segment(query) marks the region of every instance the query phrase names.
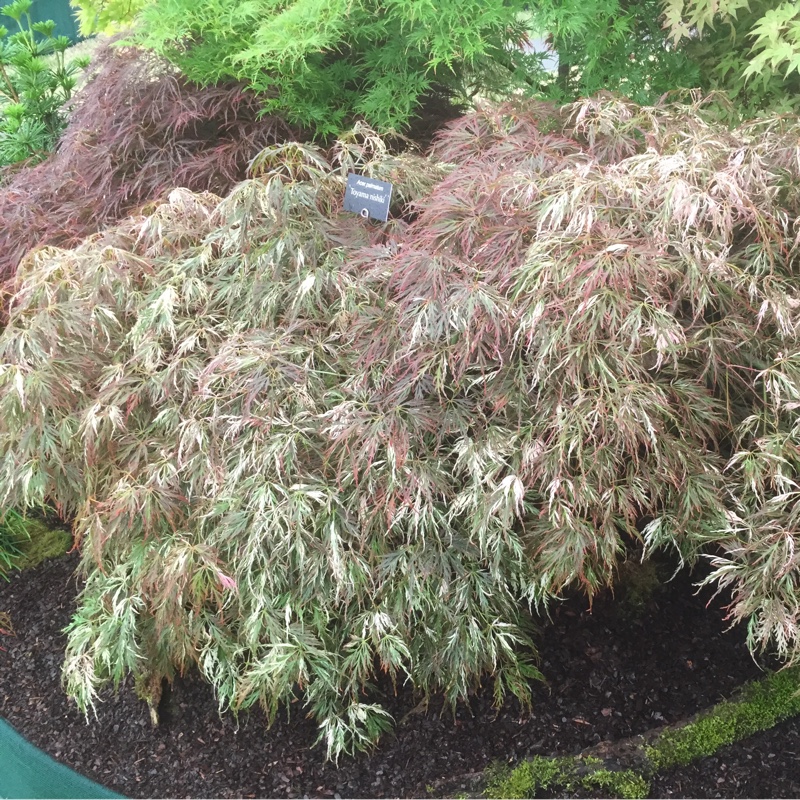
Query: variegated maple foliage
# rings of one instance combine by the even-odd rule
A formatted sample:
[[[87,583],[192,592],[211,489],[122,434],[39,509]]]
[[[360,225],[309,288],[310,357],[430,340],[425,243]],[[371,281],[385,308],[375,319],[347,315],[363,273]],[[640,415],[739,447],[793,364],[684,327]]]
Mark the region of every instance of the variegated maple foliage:
[[[391,721],[371,689],[377,670],[455,703],[491,674],[498,702],[509,691],[526,701],[536,670],[528,610],[574,587],[591,594],[614,582],[616,565],[634,551],[671,547],[686,561],[707,553],[715,565],[710,581],[733,589],[732,617],[749,621],[752,647],[773,646],[788,659],[799,654],[797,578],[800,364],[798,298],[798,122],[779,118],[729,130],[707,120],[701,107],[642,107],[610,98],[595,98],[559,111],[543,103],[478,111],[450,126],[428,157],[390,155],[369,130],[350,135],[329,153],[293,143],[270,148],[253,164],[257,174],[223,199],[178,190],[153,213],[91,237],[74,250],[40,250],[22,264],[0,348],[0,491],[3,503],[22,508],[47,500],[74,519],[87,579],[70,631],[64,673],[67,689],[86,709],[102,686],[132,673],[152,701],[163,678],[195,665],[214,686],[222,707],[243,708],[260,701],[271,713],[300,694],[317,719],[330,756],[372,742]],[[340,211],[345,174],[350,168],[396,183],[394,220],[377,227]]]

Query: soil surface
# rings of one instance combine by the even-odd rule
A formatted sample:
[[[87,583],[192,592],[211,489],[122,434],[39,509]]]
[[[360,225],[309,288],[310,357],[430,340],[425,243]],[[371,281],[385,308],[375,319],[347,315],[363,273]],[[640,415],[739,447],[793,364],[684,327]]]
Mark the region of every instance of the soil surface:
[[[688,576],[681,575],[640,604],[630,597],[599,597],[590,610],[580,597],[557,605],[540,633],[541,669],[549,683],[535,687],[532,712],[511,701],[494,710],[489,683],[454,714],[434,700],[425,712],[411,689],[380,698],[399,723],[371,753],[327,764],[323,747],[313,746],[318,732],[299,705],[268,729],[260,710],[235,720],[229,713],[220,717],[211,689],[194,675],[177,680],[167,698],[161,726],[152,728],[146,706],[126,684],[117,695],[108,694],[89,723],[61,691],[60,672],[65,641],[62,630],[69,621],[79,585],[74,575],[77,559],[71,554],[0,583],[0,610],[9,613],[16,635],[0,638],[0,713],[34,744],[81,773],[128,797],[422,797],[438,795],[437,786],[484,769],[492,762],[514,763],[530,755],[571,755],[602,740],[626,737],[684,718],[730,695],[738,685],[762,673],[745,648],[742,628],[727,632],[721,605],[706,593],[695,594]],[[688,767],[659,776],[653,785],[651,797],[800,797],[800,717]]]

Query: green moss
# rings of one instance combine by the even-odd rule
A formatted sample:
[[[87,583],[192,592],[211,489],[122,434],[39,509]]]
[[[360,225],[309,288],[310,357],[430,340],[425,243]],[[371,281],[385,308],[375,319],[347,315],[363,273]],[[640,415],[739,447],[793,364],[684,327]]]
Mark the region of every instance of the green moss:
[[[497,771],[489,781],[485,793],[487,798],[502,798],[513,799],[534,797],[537,793],[560,788],[570,791],[580,786],[586,789],[600,788],[617,797],[630,799],[646,797],[649,791],[649,784],[644,777],[631,770],[615,771],[604,769],[595,769],[581,776],[584,769],[602,765],[602,760],[595,758],[547,758],[539,756],[524,762],[514,769]]]
[[[656,770],[689,763],[697,759],[714,753],[722,747],[773,726],[778,722],[800,712],[800,668],[792,668],[776,673],[747,687],[738,699],[721,703],[693,722],[679,729],[665,732],[646,752],[648,759]]]
[[[509,800],[521,798],[531,798],[539,791],[545,790],[558,786],[568,786],[574,783],[575,768],[573,758],[548,758],[538,756],[524,762],[512,770],[504,769],[496,770],[489,779],[485,793],[487,798],[508,798]]]
[[[635,800],[646,797],[649,793],[650,783],[641,775],[632,770],[617,771],[605,770],[598,770],[587,775],[581,779],[581,785],[585,788],[600,788],[616,797],[628,800]]]
[[[14,558],[14,568],[21,570],[33,568],[50,558],[58,557],[65,554],[72,547],[72,537],[69,532],[59,528],[51,527],[41,520],[30,518],[22,518],[25,531],[25,536],[18,536],[15,543],[20,554]]]

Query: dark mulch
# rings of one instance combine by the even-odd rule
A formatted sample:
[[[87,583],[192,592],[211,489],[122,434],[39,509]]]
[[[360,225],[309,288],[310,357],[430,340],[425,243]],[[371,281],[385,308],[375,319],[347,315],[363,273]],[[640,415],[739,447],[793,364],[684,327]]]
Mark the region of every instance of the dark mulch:
[[[601,740],[626,737],[680,719],[718,701],[761,672],[745,649],[742,630],[726,632],[719,605],[705,607],[710,595],[694,596],[688,576],[679,577],[640,613],[618,599],[600,598],[591,610],[578,598],[558,606],[540,635],[541,667],[550,685],[536,687],[532,714],[510,701],[498,711],[492,708],[490,686],[453,715],[434,702],[425,714],[410,690],[383,699],[400,724],[372,753],[329,764],[321,747],[313,747],[317,730],[299,706],[267,730],[260,711],[236,721],[229,713],[220,718],[210,689],[192,675],[175,682],[161,727],[152,729],[146,707],[127,686],[116,696],[108,695],[89,724],[60,691],[60,670],[65,639],[61,631],[69,620],[76,591],[75,556],[67,556],[0,584],[0,611],[9,611],[17,634],[0,640],[0,712],[28,739],[74,769],[130,797],[422,797],[435,793],[440,781],[482,770],[493,761],[513,762],[526,756],[575,753]],[[653,797],[800,797],[800,721],[795,719],[687,768],[660,777],[653,786]]]

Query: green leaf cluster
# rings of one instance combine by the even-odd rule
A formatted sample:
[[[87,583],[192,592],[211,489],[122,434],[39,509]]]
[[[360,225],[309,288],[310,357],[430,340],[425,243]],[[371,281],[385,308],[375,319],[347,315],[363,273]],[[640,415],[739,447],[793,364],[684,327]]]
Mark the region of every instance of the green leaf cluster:
[[[796,113],[800,108],[800,6],[793,0],[663,0],[665,20],[672,43],[698,66],[701,79],[698,85],[707,91],[716,90],[724,92],[731,105],[728,116],[734,119],[746,119],[763,113]]]
[[[39,509],[37,513],[25,516],[12,509],[8,509],[0,518],[0,576],[6,576],[11,569],[21,570],[34,568],[47,559],[63,555],[71,546],[72,538],[68,532],[60,527],[53,527],[48,521],[48,517],[53,517],[49,509]]]
[[[359,117],[383,132],[404,129],[426,95],[436,91],[461,98],[502,90],[506,94],[528,84],[537,73],[540,58],[526,54],[517,46],[527,35],[520,13],[526,4],[519,0],[328,0],[247,0],[157,0],[146,5],[138,19],[141,33],[138,41],[168,57],[191,79],[205,85],[231,79],[241,81],[262,94],[266,111],[313,129],[322,136],[340,132]]]
[[[41,160],[53,149],[65,124],[64,103],[69,99],[76,84],[76,74],[87,65],[87,61],[79,59],[69,62],[65,60],[65,52],[70,45],[69,39],[55,35],[55,25],[52,21],[32,22],[30,14],[31,0],[16,0],[0,9],[0,13],[11,20],[16,30],[12,34],[5,26],[0,26],[0,166],[26,161],[33,162]]]
[[[75,11],[75,16],[82,36],[87,37],[100,33],[111,34],[127,29],[133,24],[136,14],[144,7],[148,0],[70,0],[70,5]]]
[[[615,0],[591,0],[564,2],[560,0],[538,0],[530,5],[531,26],[534,30],[547,31],[561,66],[560,78],[538,88],[539,92],[559,100],[568,101],[609,90],[623,94],[636,102],[647,104],[655,101],[666,92],[700,86],[701,76],[698,66],[684,50],[670,44],[663,26],[663,9],[661,0],[637,0],[630,2]]]
[[[261,0],[241,3],[230,0],[152,0],[137,17],[138,41],[168,57],[193,80],[205,85],[231,79],[242,81],[262,95],[266,109],[325,136],[340,131],[360,117],[383,133],[407,127],[425,99],[437,93],[458,103],[471,103],[477,98],[508,98],[522,94],[566,101],[613,88],[640,103],[653,102],[666,92],[702,86],[708,64],[699,62],[684,46],[671,42],[665,29],[663,0],[566,0],[538,0],[534,3],[504,0],[431,3],[424,0],[293,0],[289,3]],[[538,33],[547,34],[550,54],[557,53],[560,64],[558,76],[542,67],[547,52],[534,52],[529,42]]]
[[[800,9],[796,3],[785,0],[776,7],[766,9],[753,27],[750,35],[754,40],[753,48],[754,58],[745,72],[745,76],[757,75],[768,69],[773,72],[781,72],[788,76],[793,72],[800,73]]]
[[[571,794],[581,790],[594,793],[600,791],[603,795],[626,800],[635,800],[648,796],[650,785],[647,778],[633,770],[610,770],[602,768],[603,761],[590,757],[558,757],[554,758],[537,756],[525,761],[512,770],[501,767],[487,770],[485,796],[492,799],[519,800],[541,796],[543,792],[552,797],[556,791],[565,791]]]
[[[763,680],[749,684],[739,697],[719,704],[681,728],[667,730],[646,748],[647,759],[654,770],[661,770],[690,763],[700,758],[714,754],[723,747],[772,727],[783,720],[800,713],[800,673],[796,667],[773,674]]]
[[[24,517],[12,509],[7,511],[0,519],[0,577],[7,577],[8,572],[13,568],[22,554],[19,545],[28,535]]]

